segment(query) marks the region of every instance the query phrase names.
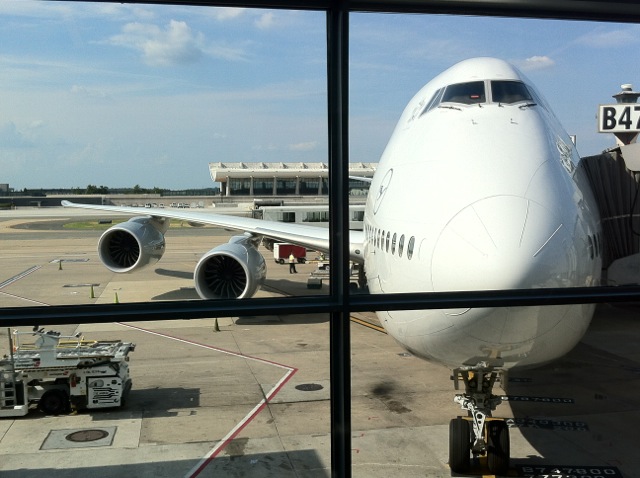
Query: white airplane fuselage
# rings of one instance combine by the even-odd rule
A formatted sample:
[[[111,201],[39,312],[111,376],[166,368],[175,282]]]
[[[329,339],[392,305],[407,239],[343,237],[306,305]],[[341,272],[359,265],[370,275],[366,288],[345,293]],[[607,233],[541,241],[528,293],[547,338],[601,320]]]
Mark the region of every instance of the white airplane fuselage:
[[[490,58],[477,58],[459,63],[429,82],[408,104],[384,152],[371,185],[365,213],[364,263],[369,290],[376,294],[408,292],[483,290],[589,286],[599,284],[601,239],[599,215],[575,147],[547,105],[526,78],[508,63]],[[506,369],[538,365],[559,357],[571,350],[582,337],[591,321],[593,304],[447,310],[424,310],[377,312],[387,332],[414,355],[455,367],[488,362]]]
[[[371,184],[365,209],[364,230],[351,232],[350,259],[363,263],[369,289],[374,294],[417,292],[588,286],[599,284],[601,240],[600,222],[594,199],[573,144],[547,105],[527,79],[507,62],[490,58],[476,58],[456,64],[425,85],[407,105],[383,154]],[[415,355],[456,368],[483,364],[504,369],[538,365],[562,356],[576,345],[587,329],[593,313],[594,305],[561,305],[555,306],[377,312],[383,325],[396,340]],[[215,214],[199,211],[147,208],[143,215],[112,227],[101,236],[98,245],[99,258],[112,272],[129,273],[159,261],[165,250],[165,232],[171,219],[218,226],[245,232],[203,254],[193,272],[196,290],[203,299],[251,298],[266,278],[266,263],[257,248],[263,237],[329,252],[329,231],[323,228]],[[141,211],[133,207],[63,203],[67,207],[103,210],[139,216]]]
[[[458,63],[428,83],[408,104],[383,154],[371,184],[364,215],[364,231],[350,232],[350,259],[363,263],[369,290],[375,294],[410,292],[492,290],[592,286],[599,284],[601,267],[601,238],[600,221],[593,195],[573,144],[545,102],[520,72],[504,61],[488,58],[477,58]],[[471,457],[485,457],[490,474],[507,475],[510,452],[508,425],[503,420],[487,420],[502,400],[491,392],[496,380],[504,384],[504,370],[540,365],[560,357],[573,348],[586,332],[593,314],[593,304],[435,310],[379,311],[377,316],[390,335],[414,355],[452,367],[456,390],[462,382],[465,390],[453,399],[466,414],[449,421],[449,465],[456,474],[470,471]],[[330,249],[329,231],[325,228],[192,211],[178,211],[150,208],[143,215],[105,230],[98,243],[99,258],[112,272],[127,273],[158,262],[165,251],[165,233],[171,219],[218,226],[244,232],[205,253],[194,268],[195,289],[203,299],[226,299],[252,297],[266,279],[266,261],[257,248],[263,239],[300,244],[323,252]],[[103,210],[139,215],[133,207],[75,204],[63,200],[63,206]]]

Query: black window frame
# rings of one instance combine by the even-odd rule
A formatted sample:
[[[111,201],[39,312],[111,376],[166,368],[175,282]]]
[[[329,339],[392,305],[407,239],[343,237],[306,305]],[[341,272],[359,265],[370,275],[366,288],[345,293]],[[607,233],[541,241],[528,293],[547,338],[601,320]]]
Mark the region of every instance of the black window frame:
[[[333,477],[351,477],[350,362],[350,313],[373,310],[396,310],[543,305],[616,302],[635,302],[640,298],[640,286],[541,289],[371,295],[349,295],[348,188],[348,125],[349,13],[357,12],[448,14],[579,20],[606,22],[640,23],[640,4],[630,0],[607,1],[599,0],[508,0],[504,1],[486,0],[229,0],[211,1],[149,0],[143,1],[119,0],[119,3],[139,3],[326,11],[327,47],[329,178],[331,252],[332,264],[329,296],[231,300],[77,305],[67,306],[0,308],[0,327],[22,325],[112,322],[116,316],[119,321],[167,320],[244,315],[268,315],[282,313],[330,313],[331,472]],[[88,0],[103,3],[113,3],[102,0]]]

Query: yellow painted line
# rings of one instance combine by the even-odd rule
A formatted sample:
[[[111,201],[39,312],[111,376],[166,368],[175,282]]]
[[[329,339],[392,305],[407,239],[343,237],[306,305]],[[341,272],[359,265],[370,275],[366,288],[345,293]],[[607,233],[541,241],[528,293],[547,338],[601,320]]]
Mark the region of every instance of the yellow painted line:
[[[380,332],[386,334],[387,334],[386,330],[382,327],[371,323],[367,321],[351,316],[350,318],[352,322],[356,323]]]

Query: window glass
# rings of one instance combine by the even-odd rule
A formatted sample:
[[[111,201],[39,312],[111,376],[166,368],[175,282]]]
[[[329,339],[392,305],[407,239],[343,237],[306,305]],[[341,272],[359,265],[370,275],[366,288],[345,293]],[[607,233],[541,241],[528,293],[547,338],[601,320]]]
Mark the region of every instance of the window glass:
[[[214,156],[246,162],[280,162],[289,154],[297,161],[327,157],[325,13],[111,4],[45,3],[22,0],[0,2],[2,53],[0,83],[0,170],[13,184],[0,184],[5,208],[23,194],[30,201],[17,213],[41,212],[48,195],[36,179],[39,172],[57,188],[81,190],[103,202],[116,172],[135,195],[135,205],[159,205],[167,186],[177,208],[200,207],[200,199],[192,199],[192,183],[212,183],[206,172],[191,173]],[[130,365],[136,377],[126,409],[87,413],[94,425],[121,427],[113,444],[91,450],[97,464],[73,457],[74,449],[48,450],[41,418],[12,422],[30,441],[4,436],[3,472],[18,476],[51,474],[51,456],[63,453],[75,469],[68,474],[86,474],[98,468],[112,476],[158,473],[168,476],[242,475],[249,469],[262,476],[275,466],[299,475],[310,469],[330,473],[329,428],[327,315],[303,316],[285,306],[276,314],[190,320],[160,321],[133,327],[129,324],[66,324],[59,329],[66,336],[82,331],[87,338],[136,340],[137,348]],[[436,15],[389,15],[350,13],[349,158],[364,161],[380,157],[404,103],[420,86],[457,60],[490,52],[513,60],[534,79],[569,131],[581,131],[580,146],[584,155],[611,147],[611,137],[596,134],[588,102],[603,95],[589,88],[618,84],[637,75],[632,29],[626,24]],[[231,234],[222,228],[188,229],[188,222],[173,221],[166,239],[172,239],[162,262],[130,275],[115,275],[100,265],[94,245],[107,223],[118,218],[93,215],[91,230],[43,229],[39,219],[37,231],[2,228],[0,308],[26,307],[31,321],[47,305],[120,304],[122,312],[134,310],[128,303],[198,300],[191,277],[201,251],[227,244]],[[365,476],[371,466],[402,476],[409,468],[448,471],[446,440],[437,440],[436,449],[399,459],[395,447],[377,447],[375,460],[371,460],[371,438],[392,430],[406,443],[416,443],[416,433],[448,428],[450,417],[416,377],[426,374],[436,390],[451,389],[447,366],[420,361],[377,330],[352,324],[351,352],[353,380],[353,467]],[[266,239],[259,249],[269,271],[263,297],[316,293],[305,285],[306,275],[288,276],[289,265],[274,262],[274,243]],[[252,203],[234,204],[229,181],[219,181],[202,206],[248,215]],[[522,436],[528,447],[555,463],[564,463],[563,451],[524,426]],[[125,435],[141,441],[125,445],[135,464],[99,465],[103,454],[121,445]],[[622,475],[633,474],[618,456],[627,444],[591,451],[605,463],[620,464]],[[512,416],[531,416],[531,403],[512,402]],[[277,194],[278,183],[268,179],[255,189],[266,196]],[[548,383],[548,368],[526,371],[534,383]],[[29,252],[42,240],[37,234],[55,235],[40,255]],[[584,374],[567,375],[562,384],[584,386]],[[613,367],[593,362],[594,377],[605,376]],[[580,85],[580,95],[570,95],[575,78],[598,78]],[[25,217],[2,210],[1,221],[24,222]],[[328,180],[320,179],[307,190],[327,193]],[[383,325],[392,319],[388,311],[367,317]],[[613,337],[616,317],[605,316],[607,333]],[[178,320],[188,315],[188,306],[172,306]],[[606,348],[596,334],[584,342]],[[297,265],[300,272],[316,271],[316,265]],[[193,81],[188,72],[197,71],[205,81]],[[614,346],[619,361],[632,359]],[[570,370],[576,355],[558,367]],[[609,422],[602,433],[618,436]],[[417,203],[421,210],[439,206],[435,203]],[[285,287],[297,278],[302,280],[294,290]],[[63,416],[53,418],[59,426],[69,421]],[[547,56],[532,56],[535,50],[549,52]],[[66,186],[70,176],[81,185]],[[535,393],[525,385],[523,396]]]
[[[442,97],[441,103],[448,102],[466,104],[468,105],[482,103],[486,102],[485,86],[483,81],[474,81],[476,82],[461,83],[447,86]]]
[[[415,238],[416,237],[412,236],[409,241],[407,247],[407,259],[412,259],[414,248],[415,242]]]
[[[233,309],[222,317],[217,311],[191,318],[188,304],[203,304],[194,277],[226,298],[247,288],[249,296],[286,304],[290,296],[327,297],[329,268],[320,269],[319,251],[263,238],[252,243],[244,233],[210,225],[195,227],[187,216],[159,224],[148,217],[150,208],[176,214],[249,218],[258,202],[275,205],[297,193],[295,174],[267,178],[262,164],[321,164],[327,157],[326,16],[324,12],[83,2],[33,2],[28,0],[0,2],[0,105],[0,223],[0,308],[121,307],[109,323],[71,323],[43,328],[57,332],[73,353],[105,360],[108,366],[56,369],[56,375],[29,376],[26,399],[33,401],[26,417],[2,418],[23,429],[28,441],[3,435],[2,475],[25,476],[225,476],[268,475],[270,465],[291,474],[295,462],[324,471],[332,461],[324,440],[259,450],[250,443],[283,443],[309,433],[309,422],[320,436],[329,437],[329,314],[302,315],[296,312],[246,316]],[[104,266],[96,249],[101,235],[118,224],[141,232],[138,237],[148,246],[149,263],[126,274],[116,273]],[[60,208],[60,199],[135,207],[132,215]],[[133,265],[137,242],[116,233],[107,251]],[[22,331],[15,355],[32,355],[38,335],[18,321],[6,326]],[[127,364],[133,381],[124,407],[94,408],[128,388],[128,377],[118,375]],[[164,312],[163,321],[115,323],[146,307]],[[213,180],[208,164],[223,161],[248,174]],[[111,353],[114,339],[137,345],[126,363],[116,361]],[[310,170],[301,192],[315,199],[327,186]],[[90,398],[72,393],[75,379],[97,393]],[[9,354],[7,329],[1,328],[0,354]],[[64,455],[64,471],[52,471],[55,462]],[[289,254],[294,253],[296,274],[289,274]],[[110,378],[86,381],[90,371]],[[71,397],[81,412],[70,418]],[[282,212],[282,221],[296,220],[294,212]],[[101,439],[89,442],[87,428]],[[40,356],[41,372],[49,362]],[[315,372],[304,377],[297,369]],[[8,396],[2,381],[2,401]],[[112,452],[123,460],[108,460]]]
[[[611,42],[611,36],[630,33],[627,25],[589,22],[455,16],[353,14],[350,18],[350,156],[353,160],[384,155],[387,161],[395,144],[387,145],[396,125],[391,119],[384,135],[370,134],[373,103],[380,104],[388,111],[398,104],[396,119],[420,88],[449,67],[466,58],[487,55],[505,59],[524,73],[547,100],[567,132],[579,132],[577,143],[581,156],[598,155],[615,142],[611,135],[597,133],[594,114],[600,102],[616,102],[610,95],[617,93],[624,78],[637,78],[637,60],[637,51],[629,48],[629,42]],[[439,217],[430,237],[424,237],[424,250],[417,242],[423,239],[411,236],[410,224],[419,223],[428,231],[433,211],[438,211],[443,189],[449,187],[454,195],[460,175],[446,173],[455,160],[456,142],[463,144],[465,151],[473,151],[471,138],[459,133],[464,130],[481,141],[499,104],[516,106],[512,109],[519,116],[517,105],[534,103],[538,106],[523,113],[529,118],[534,111],[544,113],[545,106],[532,86],[498,77],[483,79],[477,72],[464,72],[442,92],[431,90],[431,95],[414,97],[416,102],[424,100],[423,112],[460,121],[459,129],[447,130],[444,121],[432,124],[428,121],[398,124],[394,139],[401,140],[403,132],[414,141],[397,163],[408,170],[406,184],[396,182],[401,176],[395,173],[377,214],[394,221],[384,228],[398,232],[390,235],[390,250],[411,260],[390,260],[384,266],[371,268],[371,282],[391,290],[394,276],[409,287],[423,282],[440,290],[465,290],[488,287],[493,254],[492,241],[502,236],[503,217],[492,206],[494,200],[487,200],[483,208],[468,207],[468,225],[453,210],[450,217]],[[557,234],[544,249],[531,251],[541,259],[540,270],[549,269],[549,284],[568,285],[573,280],[569,274],[555,275],[562,270],[560,263],[588,262],[591,256],[596,257],[614,233],[603,220],[604,234],[601,239],[593,229],[591,236],[559,253],[563,260],[544,256],[553,240],[561,240]],[[394,187],[401,189],[403,199],[394,215],[384,210]],[[408,333],[410,321],[429,315],[426,311],[413,316],[397,313],[399,334]],[[515,116],[509,121],[508,108],[502,108],[506,121],[501,129],[507,137],[519,120]],[[405,391],[409,382],[404,382],[405,387],[393,395],[395,400],[410,408]],[[463,321],[468,309],[461,308],[442,314]],[[394,311],[377,314],[381,324],[392,323]],[[361,454],[354,454],[354,461],[365,467],[369,460]],[[525,431],[529,443],[538,446],[542,441]],[[465,270],[456,270],[455,264],[466,263],[461,257],[471,258]],[[437,146],[418,142],[421,135],[428,136]],[[353,360],[360,366],[367,360],[352,352]],[[444,457],[439,463],[446,465],[447,445],[439,449]],[[424,155],[413,162],[410,152],[418,151]],[[412,105],[402,118],[411,118],[415,111]],[[434,128],[442,137],[434,137],[425,127]],[[455,109],[433,111],[434,104]],[[450,253],[434,258],[430,256],[432,251]],[[597,335],[591,335],[587,343],[598,343]],[[368,405],[360,405],[359,413],[369,412]],[[445,428],[451,416],[447,415],[440,423]],[[478,126],[466,130],[461,121]],[[601,92],[603,83],[609,85],[606,95]],[[394,458],[390,456],[384,463],[391,467]],[[494,190],[477,198],[493,197]],[[476,188],[481,186],[471,178],[469,184]],[[409,413],[395,422],[399,427]],[[496,191],[509,186],[496,183]],[[516,404],[514,408],[526,413],[523,407]],[[587,280],[599,278],[599,271]],[[479,108],[487,102],[495,106]],[[438,158],[428,155],[437,150]],[[472,274],[477,280],[465,281]],[[545,54],[534,53],[542,47]],[[554,234],[553,227],[545,237]],[[432,189],[424,185],[436,183]]]
[[[321,222],[328,223],[329,219],[329,211],[309,211],[304,214],[303,222]]]
[[[230,191],[230,195],[246,195],[250,194],[251,182],[249,179],[237,179],[233,178],[235,179],[230,179],[228,183]]]
[[[254,183],[253,185],[254,191],[254,195],[265,196],[273,196],[274,188],[274,179],[262,178],[258,179],[254,179]]]
[[[300,181],[299,194],[304,195],[314,195],[318,194],[318,189],[320,185],[320,180],[316,178],[312,179],[301,179]]]
[[[492,101],[495,103],[501,103],[510,104],[527,101],[532,101],[532,97],[527,88],[522,82],[512,81],[491,81],[491,85]]]
[[[428,112],[432,109],[436,107],[440,103],[444,89],[445,88],[439,88],[435,93],[425,108],[422,114],[424,114]]]
[[[295,212],[286,212],[286,211],[281,213],[281,221],[284,222],[288,222],[290,223],[295,222]]]
[[[291,195],[296,194],[296,180],[285,180],[277,179],[277,187],[276,191],[277,195]]]

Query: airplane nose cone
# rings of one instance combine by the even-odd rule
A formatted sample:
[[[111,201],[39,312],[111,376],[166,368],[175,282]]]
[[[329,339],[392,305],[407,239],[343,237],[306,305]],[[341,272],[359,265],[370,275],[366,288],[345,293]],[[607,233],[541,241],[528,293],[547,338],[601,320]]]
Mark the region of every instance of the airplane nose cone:
[[[560,286],[559,278],[568,258],[564,246],[568,241],[562,240],[565,233],[561,220],[551,211],[540,204],[524,198],[515,196],[498,196],[483,199],[464,208],[452,218],[442,231],[436,244],[432,258],[432,282],[435,291],[472,290],[490,290]]]

